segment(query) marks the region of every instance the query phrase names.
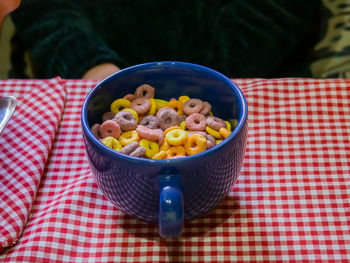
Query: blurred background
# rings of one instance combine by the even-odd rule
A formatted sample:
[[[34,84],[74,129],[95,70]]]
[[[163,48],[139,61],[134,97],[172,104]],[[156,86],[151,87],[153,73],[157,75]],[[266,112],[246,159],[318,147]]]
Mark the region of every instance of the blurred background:
[[[0,78],[1,80],[8,79],[8,74],[10,67],[10,40],[13,33],[14,29],[13,23],[9,17],[6,17],[4,21],[1,33],[0,42]]]

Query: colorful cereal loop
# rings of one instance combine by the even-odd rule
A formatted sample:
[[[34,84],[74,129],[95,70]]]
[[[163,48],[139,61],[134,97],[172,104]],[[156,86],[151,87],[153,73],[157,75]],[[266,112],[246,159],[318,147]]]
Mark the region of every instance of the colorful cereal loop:
[[[119,98],[112,102],[112,104],[110,106],[110,111],[116,114],[117,113],[123,109],[125,108],[129,108],[130,104],[130,101],[126,99],[122,98]]]
[[[175,99],[173,99],[169,101],[168,106],[169,107],[175,109],[177,111],[178,115],[182,115],[183,113],[183,103]]]
[[[125,132],[120,135],[119,140],[123,147],[135,141],[139,141],[140,138],[136,130],[133,130]]]
[[[167,101],[160,99],[154,99],[154,100],[156,104],[156,109],[157,111],[162,108],[165,107],[169,106],[168,105],[168,101]]]
[[[188,137],[188,138],[184,146],[186,153],[188,156],[192,155],[205,151],[207,147],[207,141],[205,137],[199,134],[195,133]]]
[[[134,110],[130,108],[126,108],[120,111],[124,112],[123,111],[131,113],[135,118],[137,122],[139,122],[139,118],[138,113]]]
[[[221,139],[223,138],[220,133],[220,132],[213,129],[208,126],[206,128],[206,132],[211,135],[216,139]]]
[[[185,144],[185,143],[187,139],[187,132],[180,128],[179,129],[175,129],[170,131],[165,135],[165,139],[170,145],[177,146]]]
[[[152,156],[152,159],[159,159],[157,160],[162,159],[166,159],[167,157],[167,152],[163,150],[160,150],[160,151]]]
[[[102,141],[103,144],[110,148],[119,152],[122,148],[122,146],[120,142],[118,140],[113,137],[109,136],[109,137],[104,138]]]
[[[151,159],[153,156],[154,155],[159,152],[159,147],[157,143],[155,142],[144,139],[143,139],[139,142],[141,147],[145,148],[146,152],[146,157]]]

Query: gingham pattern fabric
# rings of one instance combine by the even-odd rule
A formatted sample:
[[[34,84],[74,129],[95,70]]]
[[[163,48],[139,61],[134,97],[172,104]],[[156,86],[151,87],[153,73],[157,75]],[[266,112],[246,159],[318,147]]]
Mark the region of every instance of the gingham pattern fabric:
[[[17,244],[0,255],[0,259],[5,262],[257,262],[350,262],[350,80],[276,79],[248,79],[235,81],[243,90],[248,102],[249,118],[247,147],[243,167],[236,183],[228,197],[215,209],[201,218],[185,223],[185,231],[180,239],[166,240],[159,237],[155,225],[138,221],[118,211],[102,194],[93,180],[82,141],[80,122],[80,109],[84,98],[95,82],[79,80],[70,80],[65,83],[68,94],[64,112],[32,209],[30,218]]]
[[[35,83],[33,82],[29,83],[14,81],[8,81],[0,84],[0,96],[13,95],[17,98],[18,102],[15,112],[0,136],[0,249],[15,244],[21,234],[30,212],[51,147],[64,107],[65,95],[65,90],[59,78]]]

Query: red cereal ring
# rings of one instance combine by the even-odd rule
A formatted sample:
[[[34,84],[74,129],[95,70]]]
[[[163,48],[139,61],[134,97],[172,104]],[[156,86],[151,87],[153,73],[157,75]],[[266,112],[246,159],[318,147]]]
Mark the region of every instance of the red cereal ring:
[[[188,99],[183,105],[183,112],[187,115],[189,115],[193,113],[200,113],[202,111],[204,104],[203,106],[203,101],[199,99]]]
[[[136,97],[134,94],[128,94],[126,95],[122,98],[129,100],[130,102],[134,100]]]
[[[162,130],[165,130],[170,127],[179,125],[179,118],[177,112],[173,109],[167,110],[169,109],[165,109],[160,112],[157,113],[157,117],[159,120],[159,125]]]
[[[151,129],[147,127],[142,125],[138,125],[136,129],[137,132],[140,137],[150,141],[158,141],[159,136],[159,132],[153,129]]]
[[[116,114],[110,111],[108,111],[106,112],[102,115],[102,122],[106,122],[105,121],[113,119],[115,115]]]
[[[101,138],[100,133],[100,126],[102,126],[98,123],[94,123],[96,124],[92,125],[91,130],[95,137],[100,138]]]
[[[100,133],[102,138],[104,138],[110,136],[115,137],[113,138],[118,139],[121,133],[121,129],[118,123],[114,120],[108,120],[104,122],[103,122],[100,127]]]
[[[219,129],[222,128],[226,128],[226,124],[224,120],[220,118],[212,116],[211,116],[206,119],[206,124],[211,128],[217,131],[221,130]]]
[[[135,91],[135,94],[136,98],[143,97],[150,98],[154,98],[155,93],[155,89],[150,85],[148,84],[145,84],[138,86]]]
[[[140,142],[135,141],[133,142],[132,142],[123,147],[119,152],[124,154],[129,155],[134,151],[140,146],[139,143]]]
[[[151,129],[157,129],[159,126],[159,121],[157,117],[153,115],[151,115],[144,117],[139,123],[139,124],[147,127]]]
[[[203,108],[200,113],[206,116],[207,115],[210,113],[211,109],[211,104],[205,101],[204,103],[203,101]]]
[[[141,115],[149,111],[151,104],[149,100],[145,97],[141,97],[134,99],[130,104],[130,108],[131,108],[136,111],[139,115]]]
[[[120,126],[120,127],[123,131],[127,131],[134,130],[137,128],[137,122],[134,116],[130,112],[124,111],[120,111],[115,115],[114,119]]]
[[[206,128],[206,119],[204,115],[197,113],[191,113],[186,119],[186,127],[191,131],[204,131]]]

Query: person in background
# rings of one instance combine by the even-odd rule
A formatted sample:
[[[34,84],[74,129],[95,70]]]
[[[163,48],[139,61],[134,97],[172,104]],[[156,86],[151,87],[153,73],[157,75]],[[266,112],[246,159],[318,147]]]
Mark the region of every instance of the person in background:
[[[0,29],[1,31],[2,24],[5,18],[9,13],[17,8],[20,4],[20,0],[1,0],[0,3]]]
[[[321,0],[261,0],[255,1],[239,0],[231,1],[223,0],[213,1],[209,0],[173,1],[158,0],[140,1],[110,0],[82,0],[78,1],[62,0],[23,0],[21,6],[11,15],[16,31],[16,45],[21,54],[28,50],[34,78],[49,78],[57,76],[74,79],[81,78],[101,80],[122,68],[146,62],[170,60],[191,62],[210,67],[232,78],[261,77],[311,77],[310,63],[313,48],[318,38],[318,23],[321,4]],[[14,49],[11,77],[23,76],[23,62]]]

